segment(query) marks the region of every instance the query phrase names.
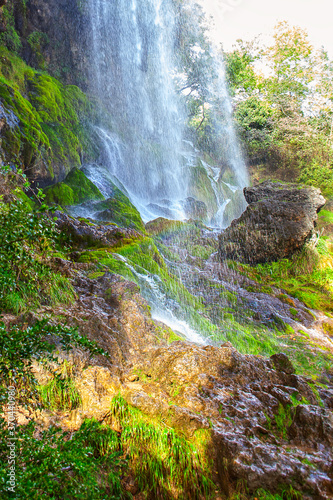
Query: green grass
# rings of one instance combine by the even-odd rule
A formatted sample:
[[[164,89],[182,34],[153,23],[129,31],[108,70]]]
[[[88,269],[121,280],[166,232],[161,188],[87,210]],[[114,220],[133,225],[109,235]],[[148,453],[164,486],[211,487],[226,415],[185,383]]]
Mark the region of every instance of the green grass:
[[[333,312],[333,255],[331,241],[325,237],[321,237],[315,250],[306,246],[301,253],[296,254],[290,259],[284,259],[280,261],[254,266],[252,267],[244,264],[238,265],[238,270],[252,279],[261,285],[273,286],[284,290],[290,295],[300,300],[310,308],[329,312]]]
[[[333,212],[323,209],[322,209],[318,215],[318,219],[321,225],[322,224],[333,224]]]
[[[209,443],[209,437],[206,431],[199,431],[193,443],[188,441],[174,430],[166,425],[161,421],[153,421],[138,410],[130,406],[121,396],[116,396],[112,402],[110,416],[111,422],[115,422],[122,428],[120,438],[122,447],[129,459],[130,468],[134,471],[140,490],[149,493],[154,498],[168,499],[173,498],[174,492],[178,492],[178,499],[188,499],[211,498],[215,488],[211,480],[211,463],[206,454]]]
[[[73,367],[65,360],[58,368],[56,373],[53,374],[51,378],[46,384],[42,385],[38,388],[41,402],[51,409],[59,411],[68,411],[79,407],[82,403],[80,395],[77,390],[73,376]]]
[[[25,426],[18,427],[16,431],[17,442],[16,451],[16,481],[15,498],[30,500],[51,499],[70,500],[74,499],[87,500],[123,500],[131,498],[123,489],[121,481],[123,476],[127,469],[126,459],[121,458],[122,454],[117,433],[93,420],[89,420],[84,422],[79,430],[72,434],[63,432],[57,428],[52,427],[45,431],[37,430],[33,422]],[[14,498],[12,493],[7,490],[5,484],[8,480],[8,459],[7,432],[2,418],[0,424],[0,495],[3,500]]]
[[[60,304],[68,305],[74,303],[76,295],[73,287],[69,279],[58,273],[54,273],[48,266],[41,264],[35,267],[35,272],[33,278],[29,275],[25,278],[23,275],[20,280],[17,280],[15,274],[7,270],[3,271],[0,266],[0,306],[4,312],[9,312],[18,315],[34,310],[43,305],[54,307]]]

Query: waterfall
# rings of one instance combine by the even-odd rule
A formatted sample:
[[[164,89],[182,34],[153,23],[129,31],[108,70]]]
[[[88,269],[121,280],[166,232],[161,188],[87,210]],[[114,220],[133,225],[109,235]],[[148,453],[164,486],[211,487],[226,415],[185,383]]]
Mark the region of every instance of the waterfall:
[[[200,151],[191,148],[185,138],[186,115],[183,96],[176,93],[174,77],[177,73],[174,0],[87,0],[86,5],[90,28],[89,75],[90,92],[97,99],[99,108],[104,110],[103,117],[95,128],[95,132],[102,149],[98,167],[85,165],[85,171],[93,182],[97,178],[110,179],[125,192],[140,212],[145,222],[160,216],[177,219],[185,219],[184,202],[188,196],[205,203],[208,208],[206,223],[221,227],[240,215],[246,206],[241,192],[247,181],[246,169],[240,153],[232,120],[232,108],[225,79],[223,62],[218,54],[211,48],[213,57],[216,61],[215,78],[209,91],[214,100],[220,102],[220,114],[223,118],[217,134],[224,138],[225,147],[224,158],[217,165],[205,163]],[[225,177],[225,164],[233,174]],[[195,171],[203,166],[206,173]]]
[[[97,134],[104,149],[105,167],[124,185],[132,200],[143,210],[145,205],[154,204],[176,202],[185,196],[186,188],[186,176],[182,166],[180,154],[184,119],[181,106],[175,91],[172,77],[173,67],[174,13],[171,0],[88,0],[89,18],[91,25],[90,81],[91,93],[96,96],[111,118],[108,128],[98,127]]]

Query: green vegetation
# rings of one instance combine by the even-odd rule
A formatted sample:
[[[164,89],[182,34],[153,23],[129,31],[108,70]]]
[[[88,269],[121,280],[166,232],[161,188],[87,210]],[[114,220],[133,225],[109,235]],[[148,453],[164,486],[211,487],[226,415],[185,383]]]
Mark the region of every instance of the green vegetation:
[[[35,424],[31,422],[26,426],[21,426],[16,429],[16,437],[20,445],[16,447],[16,481],[15,498],[35,500],[50,498],[54,499],[59,498],[66,500],[76,499],[85,500],[124,500],[132,497],[123,490],[121,482],[122,477],[127,468],[126,460],[121,458],[122,453],[119,449],[119,439],[117,433],[93,420],[89,420],[84,422],[80,429],[72,434],[64,432],[54,427],[36,433],[37,429]],[[14,498],[6,485],[9,479],[7,467],[8,448],[7,444],[8,432],[5,427],[3,419],[0,419],[0,482],[1,498],[5,500]]]
[[[118,396],[112,400],[110,415],[111,422],[117,422],[122,429],[120,438],[122,446],[128,457],[130,468],[134,471],[136,480],[141,491],[148,492],[155,498],[161,498],[166,500],[172,497],[172,491],[178,491],[183,499],[189,499],[210,498],[215,488],[210,478],[211,474],[211,466],[209,458],[205,455],[209,444],[209,431],[197,431],[192,444],[174,430],[166,425],[161,421],[153,421],[138,410],[130,406],[122,397]]]
[[[54,272],[49,264],[50,256],[56,247],[58,235],[54,221],[46,211],[47,207],[43,204],[32,211],[29,204],[14,198],[8,205],[0,201],[0,306],[3,311],[10,312],[17,314],[34,309],[43,304],[55,305],[61,303],[69,303],[73,301],[75,295],[70,281],[59,273]]]
[[[60,325],[52,325],[48,320],[45,319],[36,321],[34,325],[25,328],[15,325],[7,328],[4,323],[0,323],[0,376],[1,388],[0,395],[3,403],[6,397],[5,392],[5,387],[15,386],[18,399],[33,405],[38,398],[37,389],[37,383],[32,368],[32,363],[37,362],[42,363],[46,368],[55,363],[58,365],[57,353],[60,349],[68,353],[74,347],[80,347],[89,352],[91,355],[102,354],[106,355],[106,353],[86,337],[80,335],[76,329],[71,328]],[[50,403],[50,398],[44,398]]]
[[[104,198],[97,187],[90,181],[82,171],[78,169],[74,169],[69,173],[64,181],[45,189],[46,199],[45,197],[45,202],[49,204],[57,204],[61,206],[68,206],[82,203],[85,201],[90,201],[103,200]]]
[[[112,197],[104,201],[95,204],[94,208],[98,213],[97,218],[102,221],[113,222],[122,227],[127,227],[135,229],[138,231],[145,233],[145,228],[139,212],[126,195],[119,190],[114,184]]]
[[[80,406],[82,402],[76,387],[73,372],[73,365],[64,360],[55,373],[53,373],[50,379],[46,384],[39,387],[38,388],[41,400],[45,405],[53,410],[61,410],[66,411],[74,409]]]
[[[0,99],[6,111],[14,113],[17,122],[5,131],[2,144],[7,160],[19,165],[24,169],[32,169],[37,162],[42,162],[48,171],[50,179],[54,176],[52,168],[58,164],[68,172],[73,168],[81,165],[81,155],[83,150],[89,155],[95,155],[94,146],[87,130],[86,123],[92,117],[93,109],[85,94],[76,86],[64,86],[57,80],[28,66],[17,56],[2,46],[0,50]]]
[[[70,434],[55,428],[36,433],[35,423],[17,427],[16,436],[20,445],[16,447],[16,495],[23,499],[55,498],[70,499],[74,498],[119,500],[133,497],[123,489],[122,479],[130,470],[142,492],[156,498],[168,499],[177,490],[178,498],[187,499],[211,498],[216,486],[211,481],[211,463],[206,454],[209,443],[209,432],[198,430],[191,442],[160,421],[153,421],[138,410],[130,406],[120,395],[113,399],[108,419],[112,423],[117,423],[121,430],[117,432],[95,420],[86,420],[77,432]],[[8,473],[6,468],[8,451],[7,442],[8,432],[1,418],[0,423],[0,456],[1,460],[0,475],[1,499],[13,498],[6,488]]]
[[[290,295],[302,301],[306,306],[310,308],[329,312],[333,312],[333,271],[331,264],[333,256],[332,245],[331,240],[325,237],[321,237],[316,248],[306,247],[299,253],[294,255],[291,259],[284,259],[280,261],[266,264],[258,265],[254,267],[242,264],[238,267],[241,273],[245,274],[262,286],[274,286],[286,291]],[[289,299],[290,306],[295,306],[291,299]],[[280,298],[288,302],[288,296],[284,299],[282,295]]]
[[[261,42],[258,37],[251,42],[238,41],[233,50],[225,55],[227,70],[227,79],[232,92],[237,95],[235,117],[243,146],[249,156],[253,177],[257,180],[268,178],[287,180],[296,180],[321,188],[325,197],[333,197],[332,119],[333,108],[331,98],[333,65],[324,49],[316,50],[311,44],[306,31],[298,27],[291,27],[285,22],[279,22],[275,28],[273,42],[268,46]],[[257,68],[266,66],[268,71],[263,72]]]
[[[5,46],[7,49],[12,51],[16,53],[21,49],[22,43],[20,37],[15,28],[14,7],[13,2],[8,2],[8,5],[2,8],[2,18],[5,28],[0,35],[0,44]]]
[[[149,238],[145,238],[132,243],[110,249],[88,250],[81,253],[80,262],[94,262],[97,270],[107,269],[115,273],[119,274],[141,286],[145,286],[145,281],[144,276],[155,277],[156,285],[166,297],[176,301],[182,306],[184,313],[186,319],[192,327],[209,335],[213,336],[225,342],[226,338],[220,329],[213,325],[205,315],[202,300],[193,296],[173,273],[169,271],[153,240]]]
[[[292,423],[292,416],[290,411],[291,405],[288,405],[284,408],[280,402],[279,406],[278,413],[275,417],[275,421],[278,433],[280,435],[285,439],[287,439],[287,434],[288,430]]]
[[[47,35],[45,33],[38,31],[34,31],[27,37],[27,41],[35,55],[37,60],[38,65],[40,69],[46,69],[45,59],[42,52],[43,47],[48,43],[49,43],[49,39]]]

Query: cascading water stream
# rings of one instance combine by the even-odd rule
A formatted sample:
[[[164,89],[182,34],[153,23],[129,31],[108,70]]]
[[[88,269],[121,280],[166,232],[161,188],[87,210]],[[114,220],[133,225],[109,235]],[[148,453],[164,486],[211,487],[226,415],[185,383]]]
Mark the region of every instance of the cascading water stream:
[[[180,201],[186,191],[186,173],[182,166],[179,152],[181,148],[183,116],[182,108],[175,92],[171,74],[173,69],[173,39],[174,21],[172,1],[150,0],[113,1],[107,0],[88,0],[92,37],[92,43],[90,71],[91,92],[96,96],[111,116],[110,129],[100,127],[97,132],[105,152],[102,158],[104,165],[125,187],[132,199],[142,208],[150,203],[158,203],[165,199],[172,201]]]
[[[200,186],[195,188],[197,200],[211,205],[209,216],[211,225],[222,227],[224,223],[224,211],[235,193],[240,193],[247,182],[246,170],[240,154],[232,121],[232,107],[228,94],[222,61],[216,56],[216,77],[210,90],[211,94],[220,103],[223,122],[219,133],[225,136],[227,165],[232,172],[230,183],[222,175],[221,165],[208,164],[190,142],[184,140],[184,129],[186,117],[181,98],[176,92],[173,76],[176,67],[175,54],[175,23],[174,0],[87,0],[85,6],[90,25],[90,50],[88,54],[90,92],[97,100],[101,114],[99,122],[94,125],[95,135],[99,142],[101,154],[96,164],[84,166],[84,172],[97,186],[106,198],[112,196],[114,184],[126,195],[137,208],[145,222],[160,216],[181,220],[185,218],[184,202],[193,192],[191,184],[194,170],[199,166],[205,173],[210,188],[202,191],[206,193],[200,199]],[[186,311],[180,311],[180,304],[172,304],[158,282],[158,277],[139,272],[131,268],[141,288],[142,293],[152,307],[153,317],[162,321],[174,329],[183,333],[189,340],[199,343],[208,343],[186,321]],[[88,205],[75,208],[75,215],[90,217]],[[238,216],[244,207],[242,200],[232,208],[231,217]],[[214,199],[212,204],[207,199],[207,192]],[[125,260],[126,267],[131,265]]]
[[[198,344],[207,345],[207,339],[205,339],[190,326],[185,319],[179,316],[172,306],[172,301],[164,294],[159,276],[148,274],[144,272],[140,273],[128,262],[126,258],[117,254],[117,258],[123,262],[126,266],[136,277],[140,286],[141,294],[149,303],[151,307],[152,318],[165,324],[173,330],[182,334],[189,340]]]

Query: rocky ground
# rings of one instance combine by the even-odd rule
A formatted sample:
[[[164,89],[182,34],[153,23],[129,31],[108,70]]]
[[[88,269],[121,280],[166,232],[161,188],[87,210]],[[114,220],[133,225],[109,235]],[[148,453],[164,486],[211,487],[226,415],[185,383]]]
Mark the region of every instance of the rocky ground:
[[[121,435],[122,427],[118,420],[110,418],[110,407],[114,397],[120,394],[131,407],[137,409],[150,421],[169,429],[174,429],[190,443],[203,435],[202,450],[211,466],[211,473],[215,486],[214,498],[234,498],[235,492],[242,491],[246,498],[256,497],[259,488],[275,493],[289,490],[288,498],[333,499],[333,374],[329,366],[333,351],[332,333],[333,321],[328,314],[314,310],[281,288],[259,283],[253,268],[227,261],[219,262],[217,253],[218,243],[215,233],[199,223],[184,224],[160,219],[147,225],[146,230],[160,250],[144,235],[132,229],[120,229],[113,225],[103,225],[57,213],[58,224],[71,238],[74,247],[67,259],[54,257],[53,268],[70,278],[75,288],[76,300],[72,305],[53,308],[45,306],[20,318],[8,315],[3,317],[5,323],[33,323],[36,318],[48,316],[54,321],[78,327],[80,332],[98,343],[109,355],[92,358],[82,350],[59,354],[60,365],[65,359],[71,366],[71,376],[82,403],[73,410],[35,409],[33,415],[20,407],[19,423],[25,423],[33,416],[40,429],[55,425],[74,433],[87,418],[95,418],[101,422],[106,422]],[[197,345],[183,339],[181,334],[152,319],[150,307],[141,295],[137,284],[111,271],[109,262],[119,262],[104,256],[123,251],[134,262],[142,240],[150,245],[153,267],[148,260],[145,268],[171,274],[177,269],[178,277],[193,298],[200,297],[201,307],[198,313],[222,333],[223,342],[216,336],[206,337],[205,345]],[[135,475],[124,478],[124,487],[138,500],[143,498]],[[46,384],[54,375],[39,365],[34,365],[34,372],[40,384]],[[86,257],[95,254],[106,264]],[[173,492],[169,498],[180,498],[179,493]]]
[[[332,499],[333,387],[313,387],[312,380],[297,375],[286,355],[278,354],[268,359],[251,355],[242,355],[229,343],[219,346],[199,346],[183,341],[168,343],[170,331],[162,325],[154,323],[151,319],[148,306],[140,296],[138,286],[115,275],[109,274],[94,280],[86,278],[84,265],[67,265],[68,272],[77,275],[74,282],[79,299],[71,308],[54,310],[53,315],[70,324],[78,325],[80,330],[109,352],[110,357],[90,360],[77,351],[69,358],[74,365],[75,383],[82,399],[82,407],[67,413],[38,412],[35,416],[42,426],[48,426],[52,423],[73,430],[77,429],[85,418],[103,419],[108,412],[112,398],[120,392],[129,403],[154,419],[158,418],[183,433],[190,439],[200,429],[205,429],[210,433],[206,451],[214,460],[213,476],[221,492],[228,497],[239,480],[244,480],[250,493],[261,487],[274,492],[282,485],[290,485],[304,494],[303,498]],[[45,373],[36,366],[36,372],[41,382],[45,381]],[[35,314],[47,313],[52,311],[43,310]]]

